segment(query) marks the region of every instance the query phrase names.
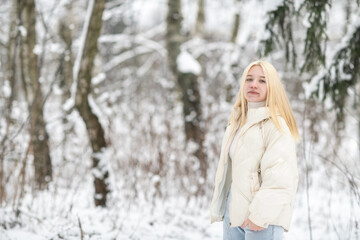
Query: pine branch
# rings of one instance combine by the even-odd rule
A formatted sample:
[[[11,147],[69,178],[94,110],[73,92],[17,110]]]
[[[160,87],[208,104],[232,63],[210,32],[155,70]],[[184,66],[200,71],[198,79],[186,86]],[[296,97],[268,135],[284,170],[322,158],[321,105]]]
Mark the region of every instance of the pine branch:
[[[323,102],[326,98],[330,98],[333,103],[337,116],[337,120],[341,123],[344,119],[344,109],[346,100],[349,95],[348,88],[355,88],[358,79],[360,75],[360,26],[358,26],[352,34],[349,40],[346,45],[337,52],[330,66],[325,74],[320,79],[317,84],[317,89],[312,94],[313,97],[321,98]]]
[[[292,27],[291,18],[295,13],[294,3],[290,0],[284,0],[282,4],[280,5],[274,10],[267,13],[268,19],[269,19],[266,24],[265,29],[269,33],[269,37],[261,41],[263,47],[260,51],[260,55],[266,56],[277,48],[280,48],[283,44],[285,48],[285,53],[286,61],[289,62],[292,60],[292,65],[295,69],[296,63],[296,59],[297,55],[295,49],[295,44],[294,44]]]
[[[331,0],[305,0],[301,6],[299,10],[300,12],[303,7],[305,7],[308,13],[308,19],[309,26],[307,30],[305,42],[304,54],[305,58],[303,66],[301,68],[301,72],[309,72],[313,70],[316,70],[319,65],[325,65],[325,53],[326,43],[328,39],[326,32],[327,22],[327,18],[326,16],[327,12],[331,7]],[[324,46],[320,46],[322,42],[324,42]]]

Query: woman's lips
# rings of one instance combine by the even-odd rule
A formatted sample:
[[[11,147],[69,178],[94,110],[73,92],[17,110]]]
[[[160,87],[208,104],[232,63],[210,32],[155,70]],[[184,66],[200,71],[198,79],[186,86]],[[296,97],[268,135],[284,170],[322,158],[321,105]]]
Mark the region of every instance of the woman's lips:
[[[254,94],[259,94],[257,92],[251,91],[247,93]]]

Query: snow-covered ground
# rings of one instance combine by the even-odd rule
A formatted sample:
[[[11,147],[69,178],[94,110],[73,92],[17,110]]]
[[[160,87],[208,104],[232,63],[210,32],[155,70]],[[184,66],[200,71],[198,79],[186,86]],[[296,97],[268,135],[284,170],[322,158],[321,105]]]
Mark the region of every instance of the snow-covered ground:
[[[193,239],[199,240],[222,239],[222,223],[209,224],[209,199],[204,198],[198,199],[193,198],[187,199],[179,192],[178,196],[169,197],[165,200],[158,197],[147,199],[141,194],[135,199],[123,197],[127,194],[116,191],[111,194],[108,203],[108,208],[95,208],[92,202],[92,184],[84,184],[75,189],[59,189],[40,193],[35,196],[27,195],[18,211],[14,211],[11,206],[0,209],[0,239],[4,240],[83,239],[101,239],[105,240],[122,239],[143,239],[147,240],[168,239],[188,240]],[[325,175],[318,175],[318,179],[314,180],[313,187],[309,189],[312,231],[313,239],[322,240],[349,239],[357,239],[360,230],[351,227],[351,222],[360,216],[359,206],[349,197],[350,193],[345,189],[338,189],[330,193],[325,189],[321,189],[321,185],[330,186],[324,183],[332,181]],[[308,209],[305,188],[300,188],[297,196],[291,230],[283,236],[285,240],[297,240],[310,239],[308,224]],[[19,218],[14,215],[19,212]]]
[[[76,112],[72,112],[67,118],[67,126],[62,125],[63,110],[57,95],[62,93],[55,91],[46,104],[46,119],[50,137],[54,179],[47,190],[34,193],[31,188],[31,158],[27,163],[27,181],[23,197],[19,197],[18,183],[19,167],[12,159],[22,159],[28,142],[27,132],[23,130],[15,140],[20,152],[13,153],[6,164],[11,171],[6,188],[9,199],[0,207],[0,240],[58,240],[87,239],[111,240],[130,239],[153,240],[199,240],[222,239],[222,223],[210,224],[209,207],[212,191],[211,187],[207,188],[206,197],[197,198],[179,188],[178,182],[191,183],[191,179],[181,175],[186,164],[182,147],[185,137],[181,134],[182,108],[178,103],[167,103],[177,98],[168,94],[175,84],[158,73],[163,71],[159,67],[147,78],[146,74],[155,65],[165,65],[166,51],[164,42],[151,39],[155,34],[164,35],[167,0],[126,0],[121,7],[108,9],[104,13],[105,21],[119,15],[126,24],[134,24],[137,31],[145,33],[137,35],[127,34],[133,30],[117,35],[105,34],[100,40],[101,44],[112,42],[118,43],[117,48],[126,50],[102,65],[104,73],[137,54],[156,52],[136,73],[144,79],[133,79],[132,69],[124,69],[113,82],[106,82],[108,76],[101,72],[93,80],[94,85],[108,84],[108,91],[100,92],[97,99],[91,99],[93,109],[100,118],[110,145],[108,155],[111,191],[107,208],[96,208],[93,203],[93,189],[91,173],[91,154],[84,125]],[[332,135],[328,119],[319,119],[319,142],[314,143],[307,139],[299,147],[299,162],[300,181],[290,231],[284,235],[285,240],[297,240],[312,239],[317,240],[360,239],[360,200],[356,198],[358,164],[356,116],[347,120],[347,128],[341,133],[345,136],[339,145],[327,145]],[[206,5],[206,16],[205,31],[207,36],[214,36],[214,42],[196,39],[186,42],[179,62],[183,70],[198,74],[203,70],[209,79],[200,79],[204,114],[208,127],[206,146],[209,150],[209,176],[207,186],[212,186],[212,176],[214,176],[220,141],[231,106],[224,99],[226,85],[238,87],[231,65],[242,65],[254,57],[255,48],[264,36],[265,13],[278,5],[281,1],[242,1],[237,5],[234,0],[210,1]],[[332,17],[329,22],[330,46],[340,39],[339,24],[344,18],[342,1],[334,1]],[[197,1],[183,0],[184,13],[183,32],[192,32],[196,21]],[[157,153],[165,154],[168,166],[162,179],[152,171],[146,172],[143,167],[156,168]],[[51,0],[38,0],[39,8],[51,25],[55,25],[56,18],[60,13],[55,10],[51,19],[48,15],[54,4]],[[229,41],[234,15],[238,11],[243,15],[236,47]],[[25,122],[26,103],[14,103],[13,118],[20,122]],[[340,160],[336,167],[320,158],[326,150],[331,154],[335,147]],[[301,132],[308,134],[310,121],[306,119],[297,119]],[[78,1],[77,11],[83,10],[77,17],[85,16],[85,1]],[[301,117],[304,106],[297,98],[296,115]],[[140,45],[139,52],[127,49],[131,44],[129,39]],[[158,181],[164,181],[161,189],[162,197],[157,193],[154,186]],[[201,66],[199,55],[208,57],[208,65]],[[81,47],[79,37],[74,40],[75,53]],[[9,86],[2,86],[3,96],[9,96]],[[64,140],[65,128],[72,129],[72,133]],[[274,61],[284,57],[278,52],[273,55]],[[171,142],[166,142],[168,131],[172,132]],[[43,70],[44,75],[49,74],[53,74],[51,68]],[[60,9],[68,0],[58,1]],[[299,0],[294,2],[297,8],[303,1]],[[282,60],[275,64],[281,66]],[[356,181],[351,182],[353,176]]]

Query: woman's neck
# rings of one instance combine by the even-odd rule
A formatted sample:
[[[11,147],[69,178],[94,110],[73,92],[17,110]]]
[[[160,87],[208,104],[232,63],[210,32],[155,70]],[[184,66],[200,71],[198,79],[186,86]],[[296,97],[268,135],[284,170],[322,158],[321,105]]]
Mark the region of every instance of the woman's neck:
[[[263,101],[259,102],[248,102],[248,107],[249,109],[256,108],[265,107],[266,103],[266,101]]]

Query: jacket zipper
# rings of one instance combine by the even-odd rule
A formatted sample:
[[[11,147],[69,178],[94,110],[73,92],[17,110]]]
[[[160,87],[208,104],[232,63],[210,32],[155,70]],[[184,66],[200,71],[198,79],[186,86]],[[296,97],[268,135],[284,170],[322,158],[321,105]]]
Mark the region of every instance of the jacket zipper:
[[[250,203],[251,202],[248,197],[247,198],[243,192],[239,190],[240,194]]]

